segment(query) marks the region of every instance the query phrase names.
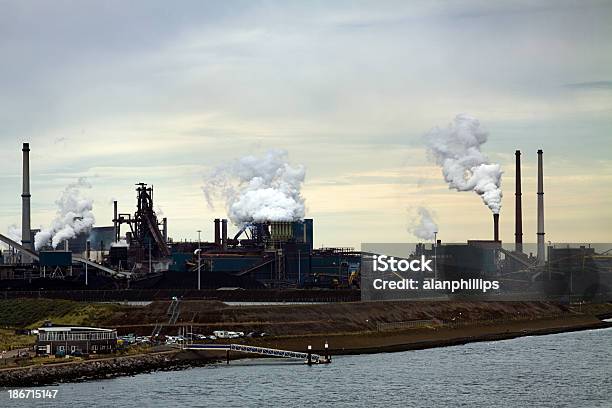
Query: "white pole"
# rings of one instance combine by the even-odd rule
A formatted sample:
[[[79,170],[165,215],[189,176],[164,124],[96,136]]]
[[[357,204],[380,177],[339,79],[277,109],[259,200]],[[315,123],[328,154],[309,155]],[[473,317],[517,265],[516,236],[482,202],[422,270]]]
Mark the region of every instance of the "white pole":
[[[200,254],[201,250],[201,230],[198,230],[198,273],[198,291],[201,290],[201,258]]]
[[[197,276],[197,281],[198,291],[201,290],[201,275],[200,277],[201,271],[201,250],[199,247],[194,253],[195,255],[196,253],[198,257]]]
[[[434,234],[434,280],[437,281],[437,231],[435,231]]]
[[[85,263],[85,285],[88,286],[88,265],[89,264]]]

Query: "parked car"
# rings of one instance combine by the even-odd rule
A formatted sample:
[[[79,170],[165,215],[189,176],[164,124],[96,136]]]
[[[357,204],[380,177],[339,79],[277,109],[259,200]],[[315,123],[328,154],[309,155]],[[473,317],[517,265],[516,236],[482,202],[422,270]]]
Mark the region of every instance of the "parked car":
[[[216,338],[224,339],[229,338],[230,338],[230,332],[226,331],[214,331],[213,334]]]
[[[268,335],[267,333],[263,332],[262,332],[252,331],[254,332],[250,332],[245,336],[250,338],[259,337],[263,337]]]

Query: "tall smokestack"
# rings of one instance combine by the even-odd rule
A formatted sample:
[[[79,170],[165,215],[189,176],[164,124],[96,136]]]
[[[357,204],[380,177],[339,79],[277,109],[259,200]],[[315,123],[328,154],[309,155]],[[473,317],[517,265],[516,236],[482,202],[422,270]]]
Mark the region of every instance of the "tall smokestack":
[[[224,250],[228,249],[227,248],[227,239],[228,241],[227,234],[227,219],[223,219],[221,220],[222,224],[222,245]]]
[[[22,245],[28,249],[33,250],[31,231],[30,198],[31,200],[30,187],[29,151],[30,153],[29,143],[23,143],[22,153],[23,152],[23,176],[22,203]]]
[[[164,242],[168,242],[168,226],[167,217],[164,217],[162,220],[163,230],[162,235],[163,233],[163,236]]]
[[[520,150],[516,150],[515,154],[516,158],[516,174],[515,181],[516,185],[515,190],[515,251],[523,253],[522,226],[522,203],[521,180],[521,160],[520,158],[521,154]]]
[[[220,245],[221,244],[220,231],[220,219],[216,218],[215,220],[214,218],[214,241],[216,245]]]
[[[493,217],[494,237],[494,241],[499,241],[499,214],[494,212]]]
[[[544,265],[545,261],[545,245],[544,241],[545,237],[544,228],[544,203],[543,180],[543,151],[538,149],[538,176],[537,199],[537,265]]]
[[[115,242],[118,242],[120,237],[118,220],[118,203],[115,199],[113,202],[113,208],[114,214],[113,223],[115,239],[114,238]]]

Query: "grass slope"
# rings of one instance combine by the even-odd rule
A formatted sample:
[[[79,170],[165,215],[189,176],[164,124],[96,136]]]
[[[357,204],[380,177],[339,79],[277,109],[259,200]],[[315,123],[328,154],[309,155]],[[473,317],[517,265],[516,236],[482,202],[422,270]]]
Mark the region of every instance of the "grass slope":
[[[12,300],[0,300],[0,326],[4,327],[21,328],[35,328],[40,326],[45,320],[49,320],[56,324],[89,325],[97,325],[102,324],[110,318],[116,311],[121,309],[120,305],[87,303],[75,302],[66,300],[46,299],[14,299]]]

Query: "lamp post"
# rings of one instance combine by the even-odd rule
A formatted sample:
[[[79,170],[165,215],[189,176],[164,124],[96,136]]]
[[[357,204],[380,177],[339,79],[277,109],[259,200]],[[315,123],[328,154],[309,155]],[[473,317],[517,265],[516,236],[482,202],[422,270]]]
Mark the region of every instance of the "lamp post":
[[[438,231],[434,231],[434,280],[437,281],[437,235]]]
[[[197,255],[198,259],[197,276],[197,287],[198,291],[201,290],[201,276],[200,278],[201,272],[201,248],[199,248],[195,250],[194,254]]]

